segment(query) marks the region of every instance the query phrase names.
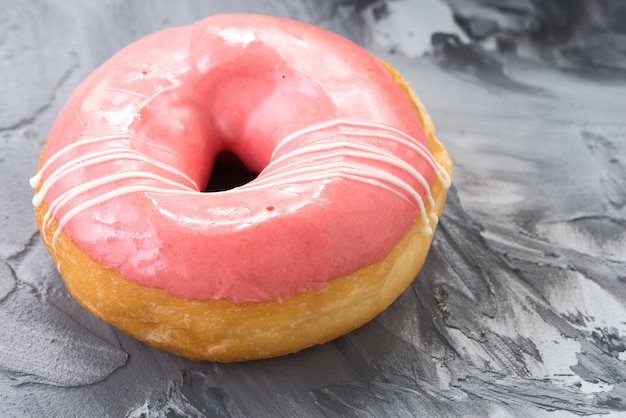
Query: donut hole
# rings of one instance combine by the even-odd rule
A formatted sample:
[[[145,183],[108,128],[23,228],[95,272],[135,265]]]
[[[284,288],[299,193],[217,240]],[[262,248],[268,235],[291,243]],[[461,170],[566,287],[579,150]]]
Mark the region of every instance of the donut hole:
[[[253,180],[259,174],[249,170],[235,154],[229,151],[224,151],[217,156],[207,185],[204,192],[216,192],[228,190],[241,186]]]

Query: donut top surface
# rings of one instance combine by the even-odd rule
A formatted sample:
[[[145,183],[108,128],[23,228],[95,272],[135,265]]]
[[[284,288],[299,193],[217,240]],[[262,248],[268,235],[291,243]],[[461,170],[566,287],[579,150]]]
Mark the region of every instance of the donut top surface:
[[[49,241],[53,248],[61,230],[100,265],[116,270],[130,280],[187,298],[252,302],[289,297],[383,258],[419,217],[430,223],[423,204],[430,198],[429,188],[436,175],[447,180],[430,153],[424,132],[410,103],[377,59],[351,41],[312,25],[268,16],[217,15],[188,26],[154,33],[124,48],[91,74],[70,97],[49,134],[38,173],[31,182],[38,191],[33,204],[48,204],[43,228],[59,224]],[[234,153],[258,177],[243,186],[220,192],[203,193],[217,155],[226,150]]]

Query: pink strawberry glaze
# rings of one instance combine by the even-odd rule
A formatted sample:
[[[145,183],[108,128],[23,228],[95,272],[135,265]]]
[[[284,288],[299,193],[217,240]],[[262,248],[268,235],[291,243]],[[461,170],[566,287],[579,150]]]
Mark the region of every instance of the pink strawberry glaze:
[[[386,162],[365,158],[349,145],[363,144],[390,152],[419,171],[430,185],[435,175],[432,164],[409,146],[371,134],[363,120],[403,131],[427,147],[421,127],[409,103],[377,60],[356,44],[312,25],[267,16],[217,15],[190,26],[157,32],[129,45],[106,62],[80,85],[62,110],[49,135],[43,161],[53,159],[40,173],[42,186],[51,181],[45,197],[55,220],[67,219],[63,229],[91,258],[138,283],[161,288],[171,294],[197,299],[224,299],[240,303],[289,297],[383,258],[420,215],[420,206],[390,181],[383,187],[348,176],[325,174],[323,167],[372,167],[400,178],[425,199],[428,191],[408,172]],[[252,170],[261,173],[255,181],[226,192],[202,193],[217,154],[225,149],[233,152]],[[314,163],[309,178],[256,188],[260,181]],[[285,137],[297,131],[338,119],[356,121],[353,126],[321,127],[318,133],[303,132],[278,147]],[[313,149],[330,144],[331,153],[289,157],[288,153],[311,144]],[[122,152],[115,158],[82,166],[78,163],[99,152]],[[152,172],[171,181],[141,175],[117,178],[116,173]],[[109,192],[114,194],[76,212],[71,209]],[[64,163],[73,170],[49,180]],[[146,156],[159,164],[123,154],[126,150]],[[138,189],[116,196],[116,191],[131,185]],[[180,170],[194,180],[198,187],[173,171]],[[88,188],[90,180],[111,179]],[[335,146],[333,140],[348,144]]]

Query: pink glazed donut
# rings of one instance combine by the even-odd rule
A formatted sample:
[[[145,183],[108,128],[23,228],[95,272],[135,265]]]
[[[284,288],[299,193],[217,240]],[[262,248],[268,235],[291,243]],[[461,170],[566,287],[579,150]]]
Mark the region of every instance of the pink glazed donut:
[[[425,109],[397,71],[349,40],[309,24],[274,17],[253,15],[215,15],[190,26],[156,32],[124,48],[91,74],[69,98],[48,136],[37,174],[33,179],[35,212],[43,239],[73,297],[89,311],[151,345],[191,358],[232,361],[278,356],[331,340],[364,324],[388,306],[408,286],[420,270],[444,204],[452,170],[449,157],[437,139]],[[218,192],[204,192],[217,158],[232,153],[257,177],[244,185]]]

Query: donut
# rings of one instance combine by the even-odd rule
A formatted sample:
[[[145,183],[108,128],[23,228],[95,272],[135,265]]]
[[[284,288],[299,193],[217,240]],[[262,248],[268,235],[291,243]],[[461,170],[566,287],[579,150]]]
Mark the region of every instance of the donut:
[[[73,298],[89,312],[149,345],[187,358],[226,362],[276,357],[329,341],[362,326],[388,307],[413,281],[424,263],[450,184],[452,164],[422,103],[396,70],[351,41],[311,24],[263,15],[229,14],[211,16],[194,24],[153,33],[123,48],[86,78],[69,97],[47,136],[36,175],[31,179],[35,215],[43,241]],[[229,158],[253,174],[244,184],[218,191],[205,190],[217,163]]]

